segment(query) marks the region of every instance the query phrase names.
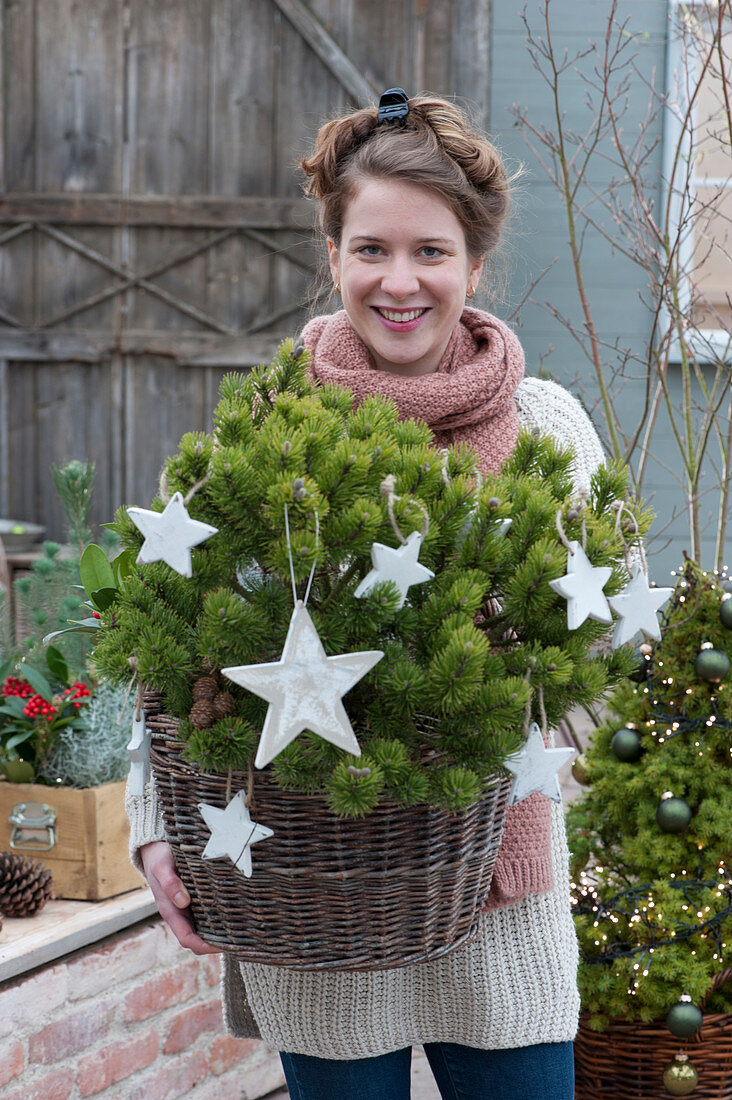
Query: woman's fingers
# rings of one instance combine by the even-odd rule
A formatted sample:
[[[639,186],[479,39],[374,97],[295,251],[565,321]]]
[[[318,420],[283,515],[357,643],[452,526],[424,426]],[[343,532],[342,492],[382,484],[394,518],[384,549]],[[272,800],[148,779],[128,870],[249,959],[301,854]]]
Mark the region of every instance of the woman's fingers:
[[[205,943],[195,932],[189,909],[190,903],[190,896],[185,886],[176,873],[172,850],[165,841],[155,841],[141,847],[140,854],[146,877],[161,915],[168,925],[182,947],[190,950],[198,955],[219,953],[221,949]]]

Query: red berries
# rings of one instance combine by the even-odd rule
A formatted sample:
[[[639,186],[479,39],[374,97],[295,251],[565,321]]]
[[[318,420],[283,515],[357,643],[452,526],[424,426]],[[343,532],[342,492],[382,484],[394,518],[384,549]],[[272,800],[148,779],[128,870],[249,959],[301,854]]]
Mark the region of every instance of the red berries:
[[[91,696],[91,692],[87,684],[81,681],[74,682],[70,687],[65,689],[60,696],[54,696],[54,701],[61,706],[55,706],[36,693],[34,688],[26,681],[10,675],[3,684],[2,689],[3,697],[16,696],[28,700],[23,709],[23,714],[28,718],[33,719],[44,717],[50,722],[55,714],[67,704],[71,703],[78,711]]]
[[[67,702],[71,701],[76,710],[81,708],[85,700],[91,696],[91,692],[85,682],[76,682],[70,687],[65,690],[62,696]]]
[[[2,689],[2,693],[4,697],[17,696],[24,698],[34,696],[35,692],[31,685],[22,679],[12,676],[8,676],[3,685]]]
[[[29,700],[23,709],[23,714],[28,718],[46,717],[49,722],[58,711],[52,704],[48,702],[40,695],[34,694]]]

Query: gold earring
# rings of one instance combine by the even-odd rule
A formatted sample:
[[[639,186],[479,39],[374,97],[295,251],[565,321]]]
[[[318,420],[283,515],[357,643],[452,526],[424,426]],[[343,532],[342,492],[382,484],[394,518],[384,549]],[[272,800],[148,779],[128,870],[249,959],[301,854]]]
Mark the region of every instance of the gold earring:
[[[340,296],[341,290],[340,284],[336,282],[335,284],[334,282],[334,289]]]
[[[471,285],[466,292],[466,298],[471,301],[475,296],[475,289]]]

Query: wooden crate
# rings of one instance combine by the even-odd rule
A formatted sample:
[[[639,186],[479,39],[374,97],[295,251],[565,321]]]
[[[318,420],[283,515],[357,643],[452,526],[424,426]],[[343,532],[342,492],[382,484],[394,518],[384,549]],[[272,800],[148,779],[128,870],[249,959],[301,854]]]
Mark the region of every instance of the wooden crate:
[[[44,863],[52,872],[55,896],[59,898],[83,900],[101,900],[136,888],[146,883],[130,863],[128,854],[129,828],[124,808],[125,781],[83,789],[27,784],[15,784],[3,781],[0,785],[0,850],[10,850],[11,825],[9,819],[14,805],[25,802],[42,802],[56,809],[56,843],[50,851],[16,850]]]

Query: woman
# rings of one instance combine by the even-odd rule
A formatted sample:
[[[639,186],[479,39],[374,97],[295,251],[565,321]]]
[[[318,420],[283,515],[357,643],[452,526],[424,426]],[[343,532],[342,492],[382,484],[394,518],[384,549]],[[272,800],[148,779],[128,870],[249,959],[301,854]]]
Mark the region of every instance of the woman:
[[[454,105],[433,96],[414,97],[392,89],[377,108],[360,110],[323,126],[312,156],[302,162],[311,196],[319,200],[332,278],[344,309],[310,321],[302,333],[317,379],[348,385],[359,400],[374,392],[394,398],[403,417],[417,416],[429,422],[439,446],[466,441],[477,450],[484,470],[497,469],[512,450],[521,426],[552,434],[558,443],[575,447],[575,487],[584,490],[603,455],[595,431],[577,402],[557,384],[523,377],[523,355],[515,335],[499,319],[463,304],[474,295],[486,260],[496,246],[509,201],[506,172],[497,151]],[[224,959],[224,998],[227,1023],[235,1035],[259,1035],[280,1052],[291,1094],[297,1100],[398,1100],[409,1097],[410,1047],[423,1043],[443,1097],[568,1100],[573,1094],[572,1046],[579,1006],[575,979],[577,952],[569,902],[568,859],[561,808],[536,794],[510,809],[478,940],[434,962],[375,972],[302,972]],[[190,900],[175,871],[152,786],[143,799],[129,799],[135,857],[142,865],[162,913],[182,945],[198,953],[214,950],[195,935],[187,910]]]

